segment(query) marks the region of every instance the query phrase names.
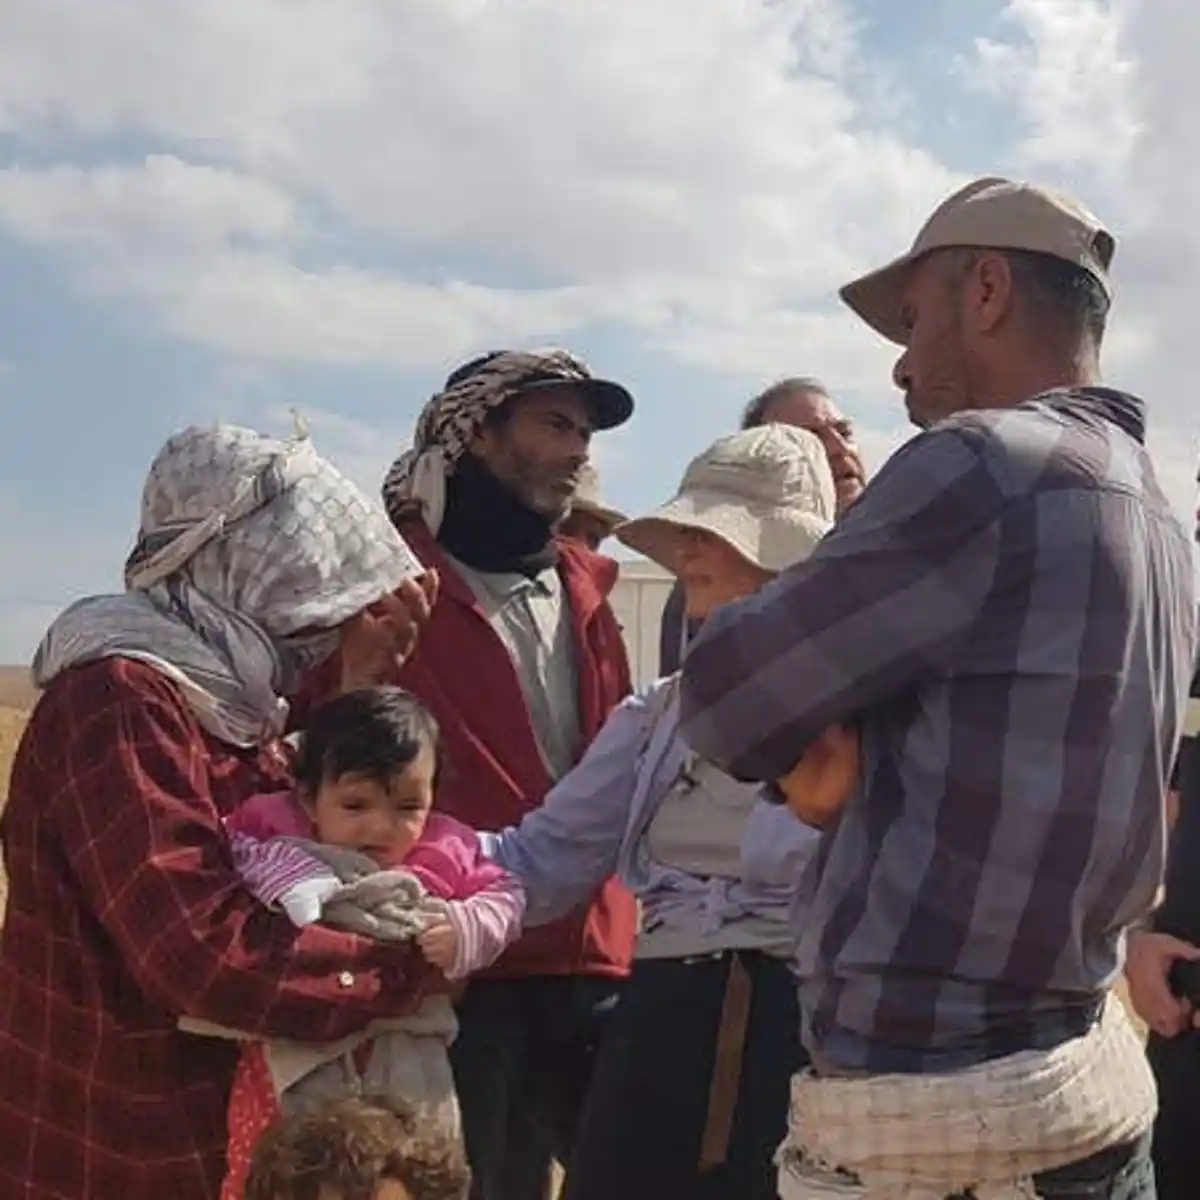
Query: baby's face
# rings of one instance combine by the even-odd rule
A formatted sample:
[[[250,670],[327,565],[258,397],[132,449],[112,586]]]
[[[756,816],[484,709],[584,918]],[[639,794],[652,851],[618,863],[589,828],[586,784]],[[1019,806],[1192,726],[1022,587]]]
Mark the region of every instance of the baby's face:
[[[363,775],[349,774],[323,782],[309,808],[319,841],[356,850],[371,857],[383,866],[401,861],[423,832],[432,805],[435,756],[432,747],[426,747],[406,768],[386,783]]]

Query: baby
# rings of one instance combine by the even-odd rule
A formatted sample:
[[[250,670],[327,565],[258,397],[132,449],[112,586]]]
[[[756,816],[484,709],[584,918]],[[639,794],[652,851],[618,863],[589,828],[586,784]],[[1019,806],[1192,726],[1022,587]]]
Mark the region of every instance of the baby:
[[[432,811],[439,767],[438,730],[433,716],[417,699],[397,688],[377,687],[344,694],[313,710],[297,753],[295,791],[249,798],[226,822],[235,867],[247,887],[261,902],[284,909],[298,926],[320,921],[381,938],[416,941],[427,960],[454,981],[491,964],[520,933],[525,896],[518,882],[484,856],[476,832],[452,818]],[[252,1146],[266,1124],[281,1111],[296,1111],[340,1091],[432,1092],[431,1106],[456,1109],[445,1048],[454,1033],[453,1015],[444,997],[432,997],[398,1030],[372,1037],[373,1030],[337,1054],[316,1048],[297,1065],[297,1050],[250,1040],[243,1050],[229,1106],[229,1172],[223,1197],[239,1197]]]

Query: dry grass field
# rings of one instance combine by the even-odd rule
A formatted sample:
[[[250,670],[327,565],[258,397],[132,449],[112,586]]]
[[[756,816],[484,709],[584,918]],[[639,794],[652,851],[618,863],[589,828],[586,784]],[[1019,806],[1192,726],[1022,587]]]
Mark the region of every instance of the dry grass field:
[[[28,712],[36,698],[36,693],[29,681],[27,668],[0,667],[0,812],[7,797],[9,775],[14,754]],[[3,915],[3,907],[6,889],[3,871],[0,866],[0,920]]]
[[[17,709],[4,706],[0,708],[0,812],[7,797],[8,781],[12,760],[25,718],[25,713]],[[0,865],[0,920],[2,920],[6,889],[4,873]]]

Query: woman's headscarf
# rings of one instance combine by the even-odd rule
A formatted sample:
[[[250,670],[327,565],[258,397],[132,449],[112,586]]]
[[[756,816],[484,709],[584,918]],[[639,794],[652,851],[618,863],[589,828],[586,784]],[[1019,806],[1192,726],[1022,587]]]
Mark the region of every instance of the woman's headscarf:
[[[429,400],[419,416],[411,448],[396,460],[385,479],[382,491],[385,507],[395,523],[402,520],[409,505],[416,502],[430,531],[436,536],[445,510],[447,481],[489,412],[514,397],[545,387],[577,386],[588,396],[596,429],[611,429],[627,420],[634,406],[629,391],[615,383],[594,377],[584,362],[564,349],[492,352],[452,373],[443,389]]]
[[[192,427],[170,438],[155,459],[143,490],[139,539],[126,564],[126,594],[84,599],[66,610],[51,626],[34,657],[33,679],[40,688],[69,667],[115,655],[148,661],[181,684],[204,727],[224,741],[243,746],[255,745],[281,732],[288,708],[280,694],[295,682],[297,673],[335,648],[337,627],[424,569],[384,514],[315,450],[305,435],[284,443],[235,426]]]

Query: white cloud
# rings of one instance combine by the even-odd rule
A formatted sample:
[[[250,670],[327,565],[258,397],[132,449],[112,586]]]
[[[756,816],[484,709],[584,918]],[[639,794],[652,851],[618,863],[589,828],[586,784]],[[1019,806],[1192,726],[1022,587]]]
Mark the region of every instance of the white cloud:
[[[67,129],[95,135],[134,130],[218,152],[236,146],[243,156],[296,153],[306,114],[361,102],[368,86],[362,67],[370,58],[375,23],[371,4],[314,0],[214,0],[178,0],[156,7],[151,20],[141,0],[107,0],[80,6],[69,0],[6,0],[0,54],[0,127],[31,138]]]
[[[875,336],[864,336],[863,328],[846,310],[805,311],[747,305],[735,312],[725,312],[722,319],[686,320],[658,333],[661,342],[683,360],[714,370],[733,370],[753,376],[771,377],[801,373],[817,375],[842,392],[890,391],[891,369],[899,350]]]
[[[27,241],[62,248],[80,272],[80,284],[89,289],[128,295],[151,304],[154,316],[168,331],[251,358],[308,362],[418,364],[451,357],[500,335],[519,340],[578,327],[596,308],[585,288],[518,291],[456,282],[428,285],[358,268],[305,269],[280,251],[300,233],[295,202],[275,185],[227,170],[189,164],[173,156],[152,156],[140,165],[83,170],[72,165],[37,171],[15,167],[0,171],[0,223]]]
[[[1150,424],[1149,442],[1170,500],[1191,525],[1196,493],[1197,421],[1191,377],[1195,343],[1195,280],[1200,277],[1200,228],[1191,216],[1200,209],[1200,129],[1192,117],[1197,88],[1194,48],[1200,36],[1200,9],[1175,0],[1013,0],[1004,7],[1009,39],[978,39],[973,65],[979,81],[1012,106],[1025,131],[1015,155],[1041,177],[1073,188],[1113,227],[1119,238],[1114,270],[1118,296],[1105,361],[1111,380],[1146,397]]]
[[[274,185],[233,172],[188,163],[172,155],[154,155],[136,168],[108,166],[87,170],[68,165],[40,171],[11,167],[0,171],[0,217],[17,235],[39,244],[65,244],[87,249],[106,258],[138,252],[147,257],[155,253],[210,252],[235,237],[280,241],[295,229],[296,215],[293,200]]]
[[[1136,66],[1124,37],[1128,6],[1116,0],[1010,0],[1003,11],[1007,23],[1014,28],[1014,40],[977,37],[964,73],[967,80],[1012,106],[1027,122],[1027,132],[1017,154],[1035,167],[1091,167],[1116,178],[1142,130],[1133,110]]]
[[[900,141],[854,98],[865,93],[851,8],[838,0],[627,0],[609,5],[363,0],[298,4],[291,0],[177,0],[150,23],[132,0],[74,8],[58,0],[11,0],[0,56],[0,125],[29,140],[57,129],[92,135],[140,129],[172,150],[137,167],[11,172],[0,183],[0,220],[26,239],[66,246],[85,287],[140,299],[169,331],[234,353],[286,361],[439,363],[484,340],[543,338],[603,320],[664,337],[686,357],[735,294],[740,323],[826,297],[866,259],[893,250],[927,206],[957,180],[925,152]],[[416,276],[338,261],[338,236],[349,231],[397,255],[474,263]],[[528,280],[526,288],[496,287],[496,278]]]
[[[316,364],[437,368],[481,346],[602,334],[618,360],[631,343],[740,388],[746,379],[813,371],[862,412],[864,451],[875,466],[907,435],[889,378],[894,352],[836,305],[835,286],[904,247],[931,206],[970,174],[1017,168],[1076,192],[1117,229],[1118,307],[1105,357],[1112,379],[1148,397],[1154,452],[1174,503],[1190,514],[1197,456],[1193,391],[1195,281],[1200,275],[1200,126],[1191,118],[1200,9],[1170,0],[995,0],[1002,19],[965,49],[958,86],[982,88],[996,103],[997,124],[977,129],[977,153],[949,169],[921,142],[921,114],[880,101],[880,88],[903,87],[906,47],[868,58],[854,0],[615,0],[602,4],[506,0],[172,0],[148,20],[141,0],[6,0],[0,48],[0,128],[17,164],[0,170],[0,229],[62,261],[78,289],[106,304],[118,299],[159,332],[223,352],[229,376]],[[644,396],[637,424],[596,443],[613,499],[645,498],[648,478],[665,489],[716,413],[681,422],[688,398]],[[372,492],[423,396],[375,420],[339,414],[336,399],[309,413],[319,444]],[[34,605],[113,575],[129,532],[97,533],[89,545],[53,530],[56,555],[30,593]],[[238,419],[274,420],[270,387],[205,398]],[[44,541],[0,535],[0,563],[46,563]]]
[[[809,219],[871,194],[902,158],[919,174],[939,173],[921,153],[845,136],[856,113],[850,92],[835,82],[854,58],[853,20],[839,0],[631,0],[595,6],[527,0],[505,3],[363,0],[333,2],[177,0],[148,22],[137,0],[107,0],[80,10],[61,0],[10,0],[0,60],[0,120],[20,134],[35,134],[55,124],[91,133],[137,129],[280,180],[367,227],[386,230],[413,244],[481,247],[503,264],[532,268],[559,279],[582,272],[601,277],[676,269],[787,273],[798,255],[823,249]]]
[[[580,328],[593,313],[585,289],[532,290],[523,292],[453,281],[440,285],[423,285],[380,273],[346,267],[314,272],[269,254],[229,251],[182,278],[174,277],[164,317],[171,330],[185,337],[242,355],[279,361],[361,364],[425,365],[453,360],[486,343],[510,340],[519,343]]]

